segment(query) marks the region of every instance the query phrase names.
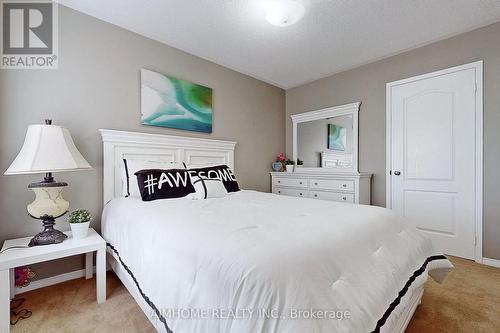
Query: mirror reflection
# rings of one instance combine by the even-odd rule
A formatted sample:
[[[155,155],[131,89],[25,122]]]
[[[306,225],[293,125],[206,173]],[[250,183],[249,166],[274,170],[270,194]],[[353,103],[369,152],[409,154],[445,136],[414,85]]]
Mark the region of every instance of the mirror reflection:
[[[299,123],[297,125],[297,156],[299,160],[303,161],[303,167],[310,167],[315,168],[319,167],[326,168],[347,169],[352,167],[353,159],[353,115],[345,115]]]

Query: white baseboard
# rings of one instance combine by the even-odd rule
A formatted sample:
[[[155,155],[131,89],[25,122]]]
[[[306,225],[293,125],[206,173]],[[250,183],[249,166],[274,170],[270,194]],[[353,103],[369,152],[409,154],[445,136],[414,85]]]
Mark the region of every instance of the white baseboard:
[[[482,263],[485,265],[491,266],[495,267],[500,268],[500,260],[487,258],[483,258]]]
[[[85,268],[80,270],[74,271],[58,275],[51,277],[33,281],[26,287],[15,287],[15,295],[22,293],[53,285],[67,281],[80,278],[85,277]],[[93,269],[95,275],[95,265]]]

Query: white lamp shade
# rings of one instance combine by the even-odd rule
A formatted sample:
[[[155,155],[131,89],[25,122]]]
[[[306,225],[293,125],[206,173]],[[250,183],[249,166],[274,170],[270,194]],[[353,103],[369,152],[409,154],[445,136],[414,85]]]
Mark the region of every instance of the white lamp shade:
[[[44,173],[92,169],[88,162],[86,161],[76,147],[68,130],[64,127],[53,125],[29,125],[23,146],[15,159],[5,173],[5,175]]]

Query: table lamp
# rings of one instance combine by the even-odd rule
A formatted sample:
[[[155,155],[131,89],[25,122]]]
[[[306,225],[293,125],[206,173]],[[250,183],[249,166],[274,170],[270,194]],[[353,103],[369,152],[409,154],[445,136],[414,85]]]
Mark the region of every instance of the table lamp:
[[[4,175],[29,174],[45,174],[44,180],[27,186],[35,192],[35,200],[27,206],[28,213],[33,218],[42,220],[44,230],[33,237],[28,246],[34,246],[61,243],[68,236],[54,228],[55,219],[62,216],[68,211],[69,203],[62,196],[62,189],[69,184],[62,182],[55,182],[52,173],[57,172],[93,169],[83,157],[76,147],[68,130],[64,127],[53,125],[51,120],[45,120],[45,125],[29,125],[24,143],[19,153]]]

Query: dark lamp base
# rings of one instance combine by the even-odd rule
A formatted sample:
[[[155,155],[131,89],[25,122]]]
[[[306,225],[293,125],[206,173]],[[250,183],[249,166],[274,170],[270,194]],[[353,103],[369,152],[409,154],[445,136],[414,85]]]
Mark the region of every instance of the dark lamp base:
[[[60,243],[64,241],[67,237],[64,233],[58,230],[54,229],[55,220],[54,217],[46,215],[42,217],[43,222],[44,230],[33,237],[28,245],[29,247],[36,246],[54,244]]]

